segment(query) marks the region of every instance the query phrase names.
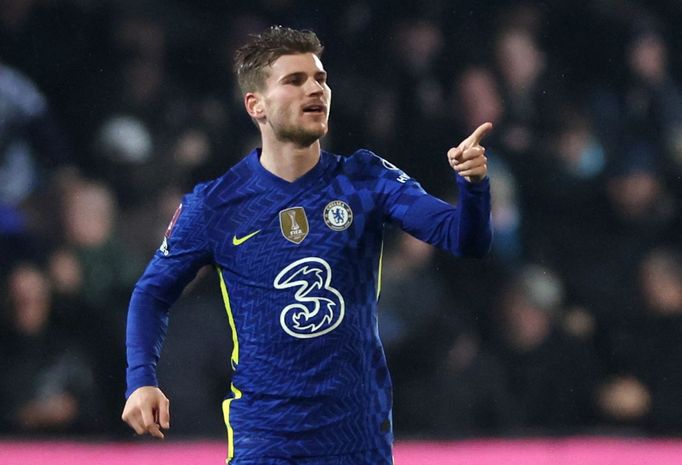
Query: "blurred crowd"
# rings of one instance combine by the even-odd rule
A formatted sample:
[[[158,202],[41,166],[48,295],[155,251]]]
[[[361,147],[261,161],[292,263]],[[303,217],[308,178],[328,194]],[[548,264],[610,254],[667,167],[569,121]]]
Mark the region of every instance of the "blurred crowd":
[[[330,134],[322,141],[325,149],[344,155],[364,146],[383,156],[420,181],[429,192],[456,202],[457,192],[444,154],[482,122],[493,121],[494,131],[486,141],[493,195],[494,247],[486,260],[454,259],[398,231],[389,228],[384,258],[380,327],[395,385],[395,429],[400,438],[584,433],[674,435],[682,433],[682,137],[682,6],[678,1],[610,0],[501,1],[427,0],[416,2],[361,0],[333,3],[305,0],[204,1],[0,0],[0,395],[0,435],[129,436],[119,419],[124,393],[124,336],[127,305],[132,287],[160,241],[181,196],[197,182],[219,176],[257,144],[258,134],[243,110],[231,71],[233,51],[250,35],[275,24],[316,30],[326,47],[324,61],[334,95]],[[159,370],[165,393],[173,400],[173,436],[224,436],[219,405],[229,386],[230,331],[214,273],[204,269],[175,306]]]

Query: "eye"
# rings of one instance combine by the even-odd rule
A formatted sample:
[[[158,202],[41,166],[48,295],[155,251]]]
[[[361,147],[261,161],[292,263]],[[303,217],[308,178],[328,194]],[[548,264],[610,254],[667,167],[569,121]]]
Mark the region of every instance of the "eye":
[[[300,86],[305,82],[303,77],[299,75],[294,75],[285,81],[285,83],[290,84],[296,86]]]

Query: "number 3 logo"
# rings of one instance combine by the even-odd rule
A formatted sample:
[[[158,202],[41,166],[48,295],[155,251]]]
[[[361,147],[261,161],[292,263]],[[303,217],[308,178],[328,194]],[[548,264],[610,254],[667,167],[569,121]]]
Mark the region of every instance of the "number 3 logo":
[[[280,324],[286,333],[297,338],[313,338],[329,333],[339,326],[344,317],[345,309],[345,302],[339,291],[331,286],[332,271],[330,265],[323,259],[316,257],[306,257],[292,263],[279,272],[273,283],[274,287],[281,290],[291,288],[297,288],[293,298],[297,301],[283,308],[280,315]]]

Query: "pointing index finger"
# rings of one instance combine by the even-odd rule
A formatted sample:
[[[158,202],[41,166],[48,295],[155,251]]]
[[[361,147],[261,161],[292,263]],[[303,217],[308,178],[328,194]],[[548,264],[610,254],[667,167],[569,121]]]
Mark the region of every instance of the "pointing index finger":
[[[479,145],[482,139],[491,131],[493,126],[491,122],[487,122],[480,125],[469,137],[472,146]]]

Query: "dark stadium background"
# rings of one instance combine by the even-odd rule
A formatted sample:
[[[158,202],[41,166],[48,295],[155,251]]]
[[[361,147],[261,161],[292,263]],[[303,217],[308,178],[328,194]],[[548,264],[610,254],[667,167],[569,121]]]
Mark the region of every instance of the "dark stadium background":
[[[682,4],[678,0],[486,1],[429,0],[417,2],[369,1],[330,2],[298,0],[206,1],[0,0],[0,447],[21,455],[55,444],[95,444],[112,451],[150,442],[135,438],[120,420],[124,386],[124,328],[127,302],[132,286],[160,241],[181,195],[197,182],[218,176],[256,145],[258,135],[242,108],[231,70],[232,52],[250,35],[274,24],[315,30],[326,46],[324,60],[333,92],[330,135],[322,142],[325,149],[344,154],[366,146],[406,171],[432,193],[456,202],[456,191],[444,153],[484,120],[496,125],[486,144],[493,190],[495,243],[489,257],[481,261],[454,259],[388,228],[379,323],[395,385],[395,429],[399,444],[417,445],[423,441],[491,445],[521,438],[538,447],[578,438],[589,452],[599,438],[616,438],[615,450],[637,438],[632,450],[671,451],[682,430],[682,110]],[[204,270],[174,308],[159,371],[162,387],[172,401],[171,441],[199,441],[219,451],[224,432],[219,405],[229,386],[230,335],[214,271]]]

